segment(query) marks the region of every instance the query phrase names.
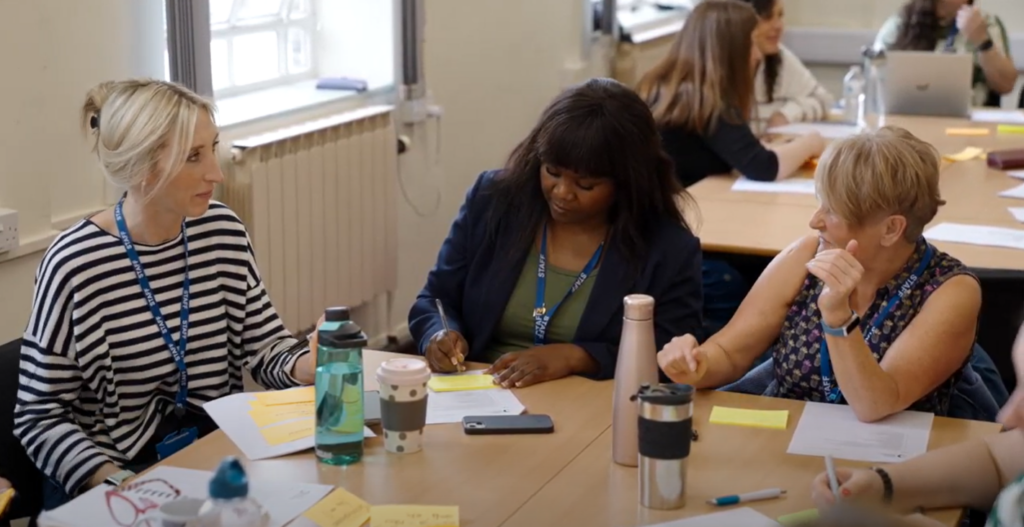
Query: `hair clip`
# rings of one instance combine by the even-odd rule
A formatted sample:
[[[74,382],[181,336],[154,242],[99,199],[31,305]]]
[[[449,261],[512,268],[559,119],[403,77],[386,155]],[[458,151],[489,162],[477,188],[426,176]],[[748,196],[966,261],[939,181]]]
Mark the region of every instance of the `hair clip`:
[[[98,129],[100,121],[99,115],[98,113],[93,115],[90,118],[89,124],[91,129],[94,130]]]

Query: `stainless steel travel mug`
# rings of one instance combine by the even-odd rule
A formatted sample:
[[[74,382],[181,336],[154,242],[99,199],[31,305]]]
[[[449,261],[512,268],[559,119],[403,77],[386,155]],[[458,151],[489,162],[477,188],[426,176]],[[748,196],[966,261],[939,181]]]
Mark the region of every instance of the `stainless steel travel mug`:
[[[644,385],[635,396],[638,406],[639,488],[640,504],[646,508],[662,510],[678,509],[684,507],[688,461],[692,439],[692,424],[694,388],[690,385],[672,384]]]

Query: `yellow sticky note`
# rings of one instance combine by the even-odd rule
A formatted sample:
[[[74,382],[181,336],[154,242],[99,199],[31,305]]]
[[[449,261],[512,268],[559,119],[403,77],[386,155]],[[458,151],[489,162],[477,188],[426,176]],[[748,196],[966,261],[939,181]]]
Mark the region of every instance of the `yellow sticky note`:
[[[260,406],[254,407],[248,413],[258,427],[263,427],[288,420],[305,417],[314,417],[315,413],[315,409],[313,403],[267,406]]]
[[[788,421],[788,411],[769,411],[731,408],[714,406],[709,421],[714,424],[731,425],[786,430]]]
[[[447,375],[433,376],[427,384],[434,392],[445,392],[475,390],[497,388],[493,381],[493,376],[486,374],[472,374],[468,375]]]
[[[457,506],[390,505],[371,507],[370,515],[371,519],[371,527],[459,527],[459,511]]]
[[[951,136],[988,136],[991,132],[989,128],[970,127],[968,128],[946,128],[946,135]]]
[[[1016,125],[1007,125],[998,125],[997,130],[1000,133],[1020,134],[1024,134],[1024,126]]]
[[[965,161],[974,159],[984,154],[984,150],[982,148],[974,147],[968,147],[958,153],[943,156],[945,160],[954,161]]]
[[[337,488],[311,508],[304,513],[304,517],[314,522],[320,527],[361,527],[370,517],[370,505],[366,502],[342,488]]]
[[[788,526],[791,525],[803,525],[809,522],[816,521],[819,517],[819,511],[816,509],[810,509],[798,512],[781,516],[777,520],[780,524]]]
[[[313,403],[315,398],[315,388],[312,386],[301,388],[277,391],[273,391],[259,392],[254,394],[261,405],[268,406],[283,405],[303,403]]]
[[[315,419],[310,418],[261,429],[260,431],[264,438],[270,446],[275,446],[311,436],[315,433]]]
[[[0,492],[0,516],[2,518],[14,497],[14,489],[7,489],[6,491]]]

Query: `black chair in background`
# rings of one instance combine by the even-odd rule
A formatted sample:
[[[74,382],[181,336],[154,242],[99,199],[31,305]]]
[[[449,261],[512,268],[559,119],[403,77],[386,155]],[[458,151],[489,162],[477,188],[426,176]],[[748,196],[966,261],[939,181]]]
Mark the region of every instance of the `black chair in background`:
[[[12,482],[17,494],[12,506],[7,515],[9,519],[35,517],[42,509],[42,493],[44,481],[43,476],[27,455],[19,440],[13,434],[13,414],[17,396],[19,382],[20,340],[0,345],[0,475]],[[0,518],[0,525],[5,525],[6,520]]]
[[[1007,389],[1012,393],[1017,382],[1012,361],[1012,349],[1018,331],[1024,319],[1024,272],[1001,271],[973,269],[981,281],[983,299],[978,331],[978,342],[989,354],[993,360]]]

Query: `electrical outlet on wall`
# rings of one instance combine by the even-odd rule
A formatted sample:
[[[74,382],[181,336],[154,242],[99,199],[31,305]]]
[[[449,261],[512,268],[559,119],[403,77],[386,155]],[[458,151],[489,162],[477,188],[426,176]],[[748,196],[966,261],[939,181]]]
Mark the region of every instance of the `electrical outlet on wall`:
[[[18,213],[14,210],[0,208],[0,253],[13,251],[19,247]]]

